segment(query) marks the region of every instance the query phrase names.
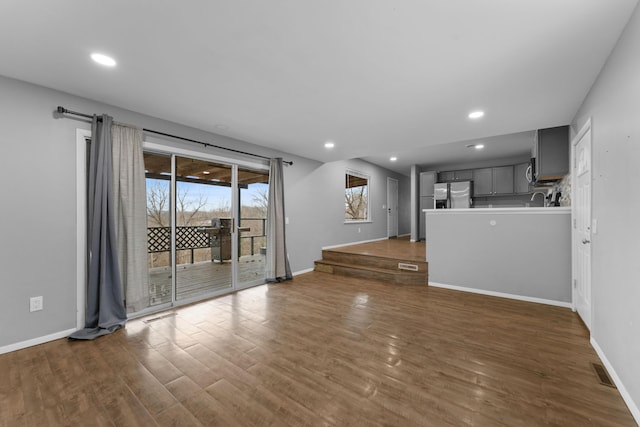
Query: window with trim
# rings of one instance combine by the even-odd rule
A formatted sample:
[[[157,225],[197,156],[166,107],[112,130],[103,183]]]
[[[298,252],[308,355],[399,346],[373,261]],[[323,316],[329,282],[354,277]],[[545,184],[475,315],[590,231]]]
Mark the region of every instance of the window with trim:
[[[359,172],[347,169],[345,177],[345,222],[363,222],[370,221],[369,214],[369,176]]]

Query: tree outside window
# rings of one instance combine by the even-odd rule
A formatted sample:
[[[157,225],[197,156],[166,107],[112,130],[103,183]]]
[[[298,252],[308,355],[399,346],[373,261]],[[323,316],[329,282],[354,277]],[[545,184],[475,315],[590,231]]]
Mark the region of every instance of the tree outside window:
[[[359,172],[347,170],[346,174],[345,187],[345,222],[356,222],[369,221],[369,177]]]

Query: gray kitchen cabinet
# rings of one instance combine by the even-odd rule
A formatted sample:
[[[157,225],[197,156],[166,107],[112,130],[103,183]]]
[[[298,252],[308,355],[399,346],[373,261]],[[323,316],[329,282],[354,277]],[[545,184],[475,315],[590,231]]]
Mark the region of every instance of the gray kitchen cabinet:
[[[474,196],[486,196],[495,195],[514,194],[514,167],[510,165],[508,166],[490,168],[482,168],[473,170],[474,192]]]
[[[438,182],[450,182],[455,180],[455,171],[444,171],[438,173]]]
[[[493,176],[493,195],[514,194],[514,166],[503,166],[501,167],[496,167],[492,168]]]
[[[529,163],[523,163],[514,166],[514,192],[518,194],[525,194],[530,192],[529,183],[526,176],[526,172],[529,166]]]
[[[474,196],[493,195],[493,177],[492,168],[482,168],[480,169],[474,169],[472,175],[474,183]]]
[[[429,196],[433,197],[434,191],[434,185],[436,182],[436,171],[429,171],[425,172],[420,172],[420,185],[419,189],[421,197],[429,197]]]
[[[469,181],[473,179],[473,170],[457,170],[455,171],[443,171],[438,174],[438,182],[448,182],[465,181]]]
[[[534,176],[536,181],[554,181],[562,179],[565,175],[569,173],[569,126],[561,126],[552,128],[538,130],[535,135],[535,140],[533,152],[535,160],[535,167]]]
[[[454,171],[454,180],[457,181],[469,181],[473,179],[473,170],[456,170],[458,171]]]

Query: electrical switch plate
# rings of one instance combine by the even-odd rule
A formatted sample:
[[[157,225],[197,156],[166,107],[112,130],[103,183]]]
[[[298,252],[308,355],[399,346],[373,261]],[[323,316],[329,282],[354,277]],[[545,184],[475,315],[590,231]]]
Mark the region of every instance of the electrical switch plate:
[[[43,298],[42,296],[39,296],[35,297],[31,297],[30,300],[30,312],[38,311],[43,310]]]
[[[289,223],[289,217],[285,217],[285,224],[288,225]]]
[[[592,219],[592,225],[591,230],[592,234],[597,234],[597,219]]]

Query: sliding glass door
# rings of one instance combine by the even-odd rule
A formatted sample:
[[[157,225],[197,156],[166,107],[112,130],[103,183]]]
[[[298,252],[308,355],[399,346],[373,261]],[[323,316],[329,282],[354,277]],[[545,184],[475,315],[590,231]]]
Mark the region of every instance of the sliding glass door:
[[[145,163],[147,187],[148,243],[148,260],[150,283],[150,307],[179,302],[189,302],[264,282],[264,270],[266,250],[266,212],[268,180],[268,171],[233,164],[181,155],[145,152]]]
[[[268,188],[269,172],[239,167],[238,172],[238,213],[239,223],[237,239],[238,243],[238,262],[237,267],[238,287],[246,287],[264,281],[266,254],[266,223],[268,200]]]
[[[153,306],[173,302],[173,286],[172,282],[173,268],[172,243],[172,225],[173,221],[171,196],[172,180],[172,158],[168,155],[144,153],[147,201],[147,235],[149,282],[149,306]]]
[[[176,180],[175,203],[176,233],[175,242],[176,254],[175,258],[176,270],[176,300],[193,299],[233,287],[233,276],[232,237],[235,218],[232,211],[233,193],[233,166],[218,163],[176,156]]]

